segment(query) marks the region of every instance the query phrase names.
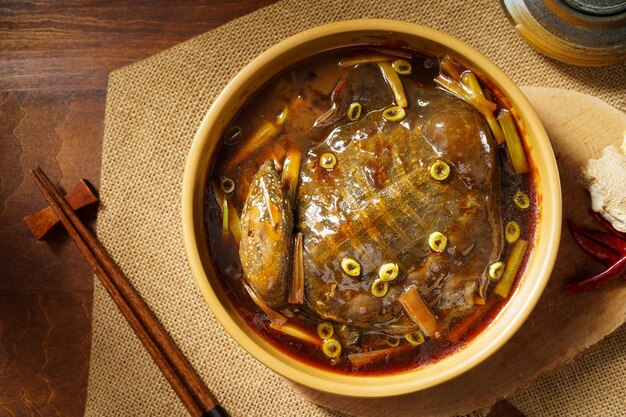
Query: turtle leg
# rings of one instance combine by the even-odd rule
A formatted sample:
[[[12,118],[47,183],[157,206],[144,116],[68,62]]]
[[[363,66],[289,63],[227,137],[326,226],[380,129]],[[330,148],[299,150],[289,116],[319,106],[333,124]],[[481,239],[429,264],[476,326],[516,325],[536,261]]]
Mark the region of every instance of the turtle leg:
[[[271,307],[277,307],[285,303],[287,295],[287,279],[290,269],[293,223],[293,216],[288,202],[288,198],[279,178],[272,160],[267,160],[259,169],[252,180],[249,193],[242,211],[241,221],[242,235],[239,252],[244,273],[247,280],[267,305]]]

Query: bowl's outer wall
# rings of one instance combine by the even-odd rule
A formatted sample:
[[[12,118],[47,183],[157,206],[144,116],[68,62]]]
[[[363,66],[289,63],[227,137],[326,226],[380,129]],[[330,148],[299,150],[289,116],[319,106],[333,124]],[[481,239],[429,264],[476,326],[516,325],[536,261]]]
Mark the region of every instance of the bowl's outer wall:
[[[216,317],[236,341],[258,360],[280,374],[297,382],[318,390],[349,396],[374,397],[397,395],[424,389],[450,379],[480,363],[506,342],[523,323],[538,300],[549,278],[557,254],[561,223],[561,193],[555,158],[545,131],[529,103],[512,81],[482,55],[465,44],[443,33],[415,24],[386,20],[360,20],[325,25],[296,35],[269,49],[245,67],[228,85],[215,101],[199,128],[191,148],[184,174],[182,204],[184,240],[190,266],[200,290]],[[484,331],[458,352],[432,365],[409,372],[384,376],[353,376],[329,372],[304,364],[276,349],[247,325],[223,291],[216,275],[205,237],[203,213],[203,196],[207,171],[227,125],[241,107],[264,85],[282,71],[310,57],[325,51],[342,47],[368,44],[410,47],[428,55],[453,55],[478,74],[488,74],[490,79],[511,101],[526,131],[525,143],[537,176],[537,192],[540,199],[540,216],[537,223],[536,241],[523,278],[509,301],[496,318]]]

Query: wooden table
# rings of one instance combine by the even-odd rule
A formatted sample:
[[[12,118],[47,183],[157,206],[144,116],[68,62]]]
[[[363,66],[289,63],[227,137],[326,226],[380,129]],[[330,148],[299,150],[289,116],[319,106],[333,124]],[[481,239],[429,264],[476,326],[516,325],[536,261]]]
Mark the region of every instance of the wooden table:
[[[91,317],[93,286],[93,274],[63,230],[57,230],[44,241],[36,241],[23,220],[23,216],[44,207],[44,201],[27,172],[38,165],[67,192],[79,178],[86,178],[98,189],[99,183],[107,78],[110,71],[151,55],[273,2],[275,0],[188,0],[184,2],[161,0],[134,2],[121,0],[47,1],[37,2],[9,0],[0,3],[0,416],[83,416],[85,404],[91,337]],[[516,416],[518,412],[505,402],[500,402],[489,416]],[[94,226],[95,210],[84,214]]]
[[[91,321],[93,274],[69,239],[60,230],[44,242],[36,242],[21,217],[45,206],[43,198],[28,175],[30,169],[40,165],[51,178],[67,191],[81,177],[88,179],[98,188],[99,182],[107,77],[110,71],[151,55],[268,4],[274,0],[136,1],[73,1],[47,0],[39,2],[9,0],[0,2],[0,416],[82,416],[85,405],[91,337]],[[86,215],[94,220],[94,211]]]

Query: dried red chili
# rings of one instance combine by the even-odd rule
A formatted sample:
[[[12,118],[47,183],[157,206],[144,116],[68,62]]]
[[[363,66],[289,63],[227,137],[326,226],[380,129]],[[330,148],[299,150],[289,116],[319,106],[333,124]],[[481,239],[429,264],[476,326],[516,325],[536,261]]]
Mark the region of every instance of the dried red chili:
[[[571,293],[575,293],[594,290],[603,286],[611,280],[623,274],[626,270],[626,254],[620,260],[604,271],[592,277],[579,281],[566,284],[566,289]]]
[[[626,241],[610,233],[594,230],[585,230],[588,236],[589,236],[601,244],[605,245],[607,247],[611,248],[616,251],[620,254],[626,254]]]
[[[569,220],[567,220],[568,229],[575,241],[581,248],[595,259],[607,266],[607,269],[598,274],[588,278],[566,284],[567,292],[575,293],[597,289],[603,286],[614,278],[623,275],[626,280],[626,235],[614,229],[610,223],[599,214],[592,211],[589,212],[595,220],[606,228],[609,232],[604,232],[595,230],[583,229],[578,226]]]
[[[615,235],[621,238],[622,239],[626,240],[626,233],[621,232],[615,229],[612,224],[599,213],[594,211],[590,208],[588,211],[592,217],[606,229]]]
[[[619,253],[598,242],[586,234],[583,230],[570,220],[567,220],[568,229],[575,241],[581,248],[595,259],[607,266],[614,264],[619,260]]]

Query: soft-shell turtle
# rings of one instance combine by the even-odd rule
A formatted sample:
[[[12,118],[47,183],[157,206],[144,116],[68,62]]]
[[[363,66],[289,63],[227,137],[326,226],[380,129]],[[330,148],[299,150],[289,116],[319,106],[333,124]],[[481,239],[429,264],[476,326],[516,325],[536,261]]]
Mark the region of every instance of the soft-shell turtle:
[[[417,327],[406,315],[397,298],[413,283],[445,330],[453,318],[468,314],[477,298],[484,298],[488,280],[486,269],[499,257],[502,247],[501,220],[499,210],[499,168],[495,145],[484,119],[468,104],[439,89],[412,84],[405,86],[409,100],[405,118],[400,121],[388,121],[382,115],[384,97],[367,93],[368,74],[352,74],[334,100],[337,113],[344,114],[356,90],[364,97],[375,97],[364,106],[371,110],[359,120],[346,123],[335,129],[303,158],[295,207],[290,207],[272,161],[266,161],[254,176],[242,214],[242,239],[240,243],[240,257],[246,278],[265,302],[277,308],[286,303],[292,253],[292,232],[302,232],[305,285],[305,304],[311,312],[322,318],[362,329],[394,334],[410,331]],[[372,287],[381,266],[388,263],[397,264],[399,272],[383,296],[373,294]],[[450,167],[450,175],[441,182],[428,172],[438,159]],[[447,237],[447,245],[440,254],[429,247],[429,237],[435,231]],[[344,259],[355,260],[361,272],[352,277],[341,267]],[[323,153],[332,153],[338,162],[330,170],[319,164]],[[357,89],[354,80],[364,80]]]

